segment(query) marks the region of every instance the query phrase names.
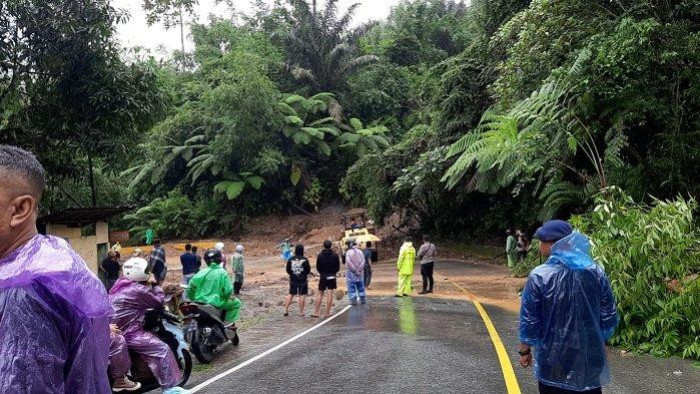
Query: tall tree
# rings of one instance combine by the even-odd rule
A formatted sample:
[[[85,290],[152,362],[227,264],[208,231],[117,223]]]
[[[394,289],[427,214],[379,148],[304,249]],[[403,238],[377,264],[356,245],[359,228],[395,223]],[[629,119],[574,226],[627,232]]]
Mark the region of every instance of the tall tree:
[[[342,16],[338,14],[337,0],[327,0],[324,9],[318,9],[316,0],[310,4],[304,0],[288,0],[292,7],[291,19],[293,28],[286,36],[286,47],[287,55],[286,68],[296,80],[301,81],[311,93],[330,92],[340,95],[346,88],[347,77],[360,68],[379,59],[373,55],[358,56],[355,37],[348,27],[359,4],[352,4]]]
[[[4,43],[0,48],[0,141],[24,146],[36,152],[51,174],[51,179],[59,180],[64,177],[84,178],[85,172],[92,192],[91,204],[97,204],[93,168],[98,157],[110,157],[108,164],[114,164],[133,144],[140,132],[147,128],[162,109],[166,98],[158,86],[157,74],[153,68],[144,64],[126,64],[120,59],[118,49],[113,39],[116,24],[124,20],[125,16],[110,6],[108,1],[77,2],[66,0],[42,1],[12,1],[0,3],[0,41]]]

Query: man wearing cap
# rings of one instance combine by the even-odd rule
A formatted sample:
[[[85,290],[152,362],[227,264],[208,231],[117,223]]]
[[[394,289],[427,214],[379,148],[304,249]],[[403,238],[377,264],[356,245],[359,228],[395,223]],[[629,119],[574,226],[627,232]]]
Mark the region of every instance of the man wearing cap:
[[[520,318],[520,363],[524,368],[534,364],[535,375],[538,379],[540,393],[601,393],[601,387],[611,380],[605,354],[605,341],[611,337],[618,322],[615,300],[608,280],[602,268],[593,261],[590,255],[590,241],[585,235],[574,231],[566,221],[554,220],[546,223],[536,231],[535,237],[540,240],[540,252],[548,258],[546,262],[532,270],[523,291]]]

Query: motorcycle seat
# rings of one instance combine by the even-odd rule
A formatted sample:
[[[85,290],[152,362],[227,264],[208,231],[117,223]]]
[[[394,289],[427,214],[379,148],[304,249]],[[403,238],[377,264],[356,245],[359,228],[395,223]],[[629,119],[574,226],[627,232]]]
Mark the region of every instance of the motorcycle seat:
[[[225,315],[226,311],[225,310],[219,309],[211,305],[207,304],[199,303],[195,303],[197,304],[199,309],[203,311],[204,311],[210,315],[218,318],[218,319],[222,321],[225,319]]]

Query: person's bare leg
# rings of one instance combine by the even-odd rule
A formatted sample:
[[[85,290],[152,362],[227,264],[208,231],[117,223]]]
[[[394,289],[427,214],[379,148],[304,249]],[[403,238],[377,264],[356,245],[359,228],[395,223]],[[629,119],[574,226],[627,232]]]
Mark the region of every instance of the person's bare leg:
[[[321,303],[323,298],[324,291],[319,291],[317,294],[316,300],[315,303],[316,303],[314,313],[312,316],[313,317],[318,317],[320,312],[321,307]]]
[[[330,316],[330,312],[333,305],[333,300],[334,292],[331,290],[329,290],[327,295],[326,296],[326,304],[325,317],[329,317]]]
[[[285,309],[284,315],[287,316],[289,312],[289,308],[291,304],[293,299],[293,295],[292,294],[288,294],[285,300],[285,305],[284,303]]]
[[[304,295],[300,295],[299,298],[299,304],[300,314],[301,316],[305,316],[304,310],[305,308],[305,304],[306,296]]]

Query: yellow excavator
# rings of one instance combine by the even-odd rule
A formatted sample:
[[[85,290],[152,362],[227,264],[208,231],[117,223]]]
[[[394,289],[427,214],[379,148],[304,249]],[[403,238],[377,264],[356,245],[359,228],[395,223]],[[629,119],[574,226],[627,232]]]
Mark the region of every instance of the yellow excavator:
[[[345,257],[345,253],[348,248],[349,241],[355,241],[357,245],[364,249],[368,241],[371,241],[375,254],[377,253],[378,243],[382,240],[375,235],[375,229],[372,221],[368,219],[366,209],[357,208],[349,211],[342,215],[343,235],[340,245],[343,261]],[[373,255],[372,261],[378,261],[378,256]]]

